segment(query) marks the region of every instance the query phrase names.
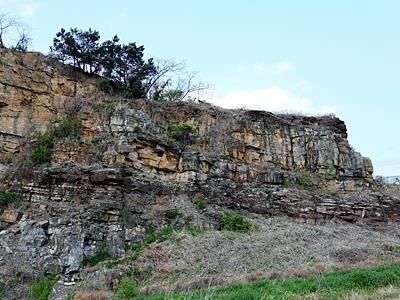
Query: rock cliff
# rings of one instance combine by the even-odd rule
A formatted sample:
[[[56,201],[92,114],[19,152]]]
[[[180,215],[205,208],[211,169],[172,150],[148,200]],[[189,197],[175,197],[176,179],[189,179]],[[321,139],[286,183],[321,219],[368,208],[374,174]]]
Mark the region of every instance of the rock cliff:
[[[167,223],[164,212],[170,209],[178,209],[178,216],[171,222],[177,227],[191,226],[219,229],[219,216],[225,208],[266,215],[286,215],[306,223],[322,223],[332,220],[376,222],[399,221],[399,199],[376,189],[372,181],[372,162],[352,149],[348,141],[345,123],[333,116],[311,117],[288,115],[278,115],[262,111],[227,110],[204,103],[156,103],[140,99],[132,100],[106,94],[98,89],[99,78],[82,73],[38,53],[18,53],[0,48],[0,175],[2,188],[14,192],[19,199],[1,207],[0,223],[0,276],[34,276],[33,272],[41,274],[55,272],[64,275],[66,281],[82,279],[82,261],[101,250],[116,258],[124,256],[127,246],[139,242],[153,228],[160,228]],[[46,165],[32,165],[28,160],[40,134],[46,133],[57,120],[71,114],[82,122],[82,135],[78,138],[61,138],[54,141],[51,162]],[[168,134],[168,127],[188,123],[197,132],[178,139]],[[195,198],[204,199],[209,205],[207,210],[199,212],[191,201]]]

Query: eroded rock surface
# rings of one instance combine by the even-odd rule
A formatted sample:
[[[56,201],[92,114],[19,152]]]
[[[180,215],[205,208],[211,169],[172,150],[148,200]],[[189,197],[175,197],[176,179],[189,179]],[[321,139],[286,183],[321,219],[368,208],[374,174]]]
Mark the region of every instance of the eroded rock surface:
[[[371,161],[352,149],[348,141],[345,123],[333,116],[315,117],[280,115],[259,111],[226,110],[206,104],[160,104],[141,99],[131,100],[105,94],[96,88],[97,79],[53,61],[38,53],[21,54],[0,48],[0,169],[1,187],[17,194],[19,199],[0,208],[0,277],[7,278],[16,275],[25,278],[55,272],[63,275],[66,282],[82,279],[83,259],[105,250],[112,258],[122,257],[129,246],[142,240],[151,229],[160,228],[170,223],[177,228],[188,226],[219,230],[219,217],[227,209],[267,216],[284,215],[312,224],[336,221],[378,223],[398,222],[400,213],[398,196],[383,192],[373,184]],[[26,163],[38,135],[44,133],[55,120],[69,114],[82,120],[83,133],[80,139],[55,139],[51,164],[36,166]],[[179,124],[191,124],[198,134],[185,141],[174,140],[165,133],[165,127]],[[201,211],[191,202],[198,198],[207,202],[207,208]],[[167,210],[176,208],[179,213],[172,221],[164,216]]]

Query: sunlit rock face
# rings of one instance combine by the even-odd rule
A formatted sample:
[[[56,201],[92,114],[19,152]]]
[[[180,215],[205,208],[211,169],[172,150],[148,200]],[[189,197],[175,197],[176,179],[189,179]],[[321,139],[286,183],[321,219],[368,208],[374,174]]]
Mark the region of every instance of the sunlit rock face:
[[[180,213],[173,222],[175,227],[194,226],[210,229],[219,229],[219,218],[225,208],[265,215],[286,215],[306,223],[321,223],[333,220],[377,222],[399,221],[398,200],[395,196],[372,190],[372,162],[353,150],[347,140],[346,125],[334,116],[312,117],[274,114],[262,111],[226,110],[204,103],[158,103],[142,99],[131,100],[105,94],[97,88],[98,77],[86,74],[52,60],[38,53],[18,53],[0,48],[0,187],[15,192],[20,199],[3,207],[0,212],[0,274],[6,276],[15,270],[29,274],[33,269],[43,273],[57,272],[71,278],[79,278],[83,259],[103,250],[115,258],[124,255],[126,247],[143,239],[150,228],[160,228],[167,223],[164,213],[167,209],[177,208]],[[61,138],[55,140],[50,164],[34,166],[26,163],[39,135],[45,133],[57,120],[70,114],[82,121],[82,135],[78,138]],[[168,125],[190,124],[197,132],[180,141],[167,135]],[[200,198],[209,203],[206,210],[199,212],[191,201],[195,198]]]

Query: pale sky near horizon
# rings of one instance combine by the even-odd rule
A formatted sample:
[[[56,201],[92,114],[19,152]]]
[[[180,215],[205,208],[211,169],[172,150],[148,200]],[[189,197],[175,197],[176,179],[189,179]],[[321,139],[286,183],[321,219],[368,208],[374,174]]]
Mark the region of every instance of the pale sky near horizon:
[[[60,28],[77,27],[83,29],[93,28],[99,31],[103,39],[110,39],[117,33],[122,42],[135,42],[146,47],[146,57],[169,58],[186,62],[192,69],[198,72],[197,77],[212,84],[213,88],[212,102],[224,107],[242,107],[263,109],[273,111],[292,111],[319,114],[332,112],[347,123],[350,144],[363,155],[371,158],[375,169],[374,175],[400,175],[400,140],[398,136],[400,105],[399,73],[400,69],[400,1],[390,0],[347,0],[325,1],[316,0],[288,1],[249,0],[245,1],[226,0],[108,1],[0,0],[0,11],[7,12],[17,17],[32,28],[33,50],[48,53],[53,38]]]

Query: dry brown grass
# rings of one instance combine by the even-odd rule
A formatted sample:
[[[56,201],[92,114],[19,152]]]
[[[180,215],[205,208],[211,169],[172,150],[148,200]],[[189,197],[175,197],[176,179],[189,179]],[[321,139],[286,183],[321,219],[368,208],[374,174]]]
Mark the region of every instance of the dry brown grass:
[[[395,262],[400,260],[400,254],[396,250],[400,244],[400,225],[393,224],[389,226],[379,227],[351,224],[341,224],[310,225],[297,223],[287,218],[274,218],[268,219],[256,217],[252,221],[257,225],[258,230],[245,234],[222,231],[210,231],[198,236],[192,236],[184,232],[177,233],[168,241],[151,246],[135,264],[136,268],[145,269],[150,267],[154,274],[138,292],[145,294],[181,290],[191,290],[199,288],[235,282],[248,282],[253,280],[280,277],[301,277],[333,271],[374,266],[379,264]]]
[[[371,294],[365,294],[354,292],[350,295],[345,297],[343,300],[391,300],[400,299],[400,289],[390,286],[389,287],[381,288],[377,290]]]
[[[379,263],[373,260],[369,260],[362,263],[354,264],[330,264],[316,263],[313,267],[305,269],[293,269],[277,272],[279,271],[271,272],[263,272],[259,270],[251,273],[248,273],[237,276],[227,277],[220,275],[198,278],[191,281],[185,281],[183,280],[169,285],[161,284],[148,285],[137,290],[138,294],[146,295],[179,291],[190,291],[202,288],[212,287],[222,285],[228,285],[234,283],[248,283],[257,280],[268,279],[297,277],[298,278],[305,278],[314,275],[320,275],[327,272],[340,271],[358,268],[365,268],[375,266]],[[319,299],[312,297],[316,297],[319,295],[309,294],[306,299]],[[400,258],[395,261],[391,262],[399,262]]]
[[[82,292],[78,292],[75,294],[73,299],[76,300],[107,300],[111,299],[111,297],[110,293],[103,291],[86,291]]]

